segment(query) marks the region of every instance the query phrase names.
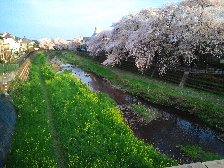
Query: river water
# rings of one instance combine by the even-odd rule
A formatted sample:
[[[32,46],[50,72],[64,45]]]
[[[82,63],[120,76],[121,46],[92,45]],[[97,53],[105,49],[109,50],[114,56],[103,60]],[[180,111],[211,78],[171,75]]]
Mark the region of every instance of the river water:
[[[180,111],[174,109],[156,105],[151,104],[148,102],[139,98],[137,98],[110,85],[106,81],[99,77],[91,73],[86,72],[80,68],[71,66],[70,64],[63,64],[60,66],[64,69],[71,70],[75,77],[79,78],[79,79],[93,90],[93,91],[98,92],[98,91],[106,93],[117,102],[118,105],[129,105],[133,103],[139,103],[143,104],[149,108],[153,111],[159,113],[158,117],[147,124],[143,124],[138,122],[134,120],[135,116],[130,110],[123,108],[123,114],[127,122],[133,131],[135,135],[147,143],[153,144],[157,148],[163,153],[171,156],[179,160],[183,163],[189,163],[194,162],[185,155],[181,153],[180,149],[181,145],[191,145],[196,144],[200,146],[204,149],[208,151],[216,153],[224,157],[224,142],[221,141],[216,137],[223,133],[209,127],[205,124],[199,121],[191,116],[185,114]]]

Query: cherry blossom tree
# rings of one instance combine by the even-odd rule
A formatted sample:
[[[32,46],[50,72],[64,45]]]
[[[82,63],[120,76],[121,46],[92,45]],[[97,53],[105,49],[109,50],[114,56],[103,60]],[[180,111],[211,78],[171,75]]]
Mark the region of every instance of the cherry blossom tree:
[[[76,38],[75,38],[71,40],[66,40],[58,38],[52,39],[48,39],[46,38],[39,40],[39,47],[43,49],[50,50],[62,50],[67,49],[72,50],[76,50],[78,46],[82,45],[83,43],[83,39],[82,37],[78,37]]]
[[[111,33],[111,37],[106,46],[105,45],[105,50],[108,54],[108,58],[103,64],[107,65],[108,64],[112,64],[112,65],[121,63],[121,61],[126,60],[131,57],[136,55],[132,54],[133,45],[136,41],[137,39],[141,38],[139,32],[139,30],[143,27],[145,28],[144,24],[145,26],[152,19],[154,19],[153,14],[154,16],[157,11],[157,9],[148,9],[140,12],[136,14],[128,14],[130,15],[124,17],[117,23],[113,24],[113,29]],[[147,26],[146,29],[148,28]]]
[[[126,60],[130,57],[134,59],[137,67],[142,71],[148,68],[150,68],[153,63],[157,64],[160,68],[161,73],[164,73],[167,68],[176,66],[182,62],[185,64],[190,64],[196,60],[203,60],[200,58],[212,57],[213,59],[220,58],[223,54],[224,30],[224,3],[220,0],[184,0],[179,3],[169,5],[165,7],[157,9],[147,9],[135,14],[131,14],[122,18],[118,23],[114,24],[111,33],[110,38],[102,44],[101,37],[100,36],[96,37],[94,42],[89,44],[90,51],[93,55],[97,55],[98,51],[96,50],[103,50],[107,53],[107,58],[104,62],[104,64],[119,64],[122,60]]]
[[[53,48],[57,50],[61,50],[69,48],[68,47],[69,41],[63,39],[57,38],[51,40],[54,45],[54,47]]]
[[[44,39],[40,39],[39,42],[39,47],[46,50],[54,50],[54,46],[55,46],[52,40],[47,38],[42,38]]]
[[[78,49],[76,48],[82,46],[84,41],[83,42],[83,37],[79,36],[81,37],[77,37],[73,39],[68,41],[67,45],[67,49],[75,51]]]
[[[106,50],[105,47],[109,40],[111,36],[111,31],[103,31],[101,32],[95,36],[91,37],[89,41],[87,42],[88,50],[92,56],[96,56],[100,54],[102,52]]]

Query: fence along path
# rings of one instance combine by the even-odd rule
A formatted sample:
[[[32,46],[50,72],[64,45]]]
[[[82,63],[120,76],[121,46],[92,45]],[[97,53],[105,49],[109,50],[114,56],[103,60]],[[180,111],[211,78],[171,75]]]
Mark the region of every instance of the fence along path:
[[[142,73],[146,76],[160,80],[178,85],[181,87],[188,87],[197,89],[211,92],[224,95],[224,70],[210,71],[203,70],[205,71],[196,70],[192,71],[184,69],[167,69],[166,74],[160,75],[159,72],[159,67],[152,65],[152,67]],[[118,66],[117,67],[124,70],[131,71],[135,73],[140,73],[135,65],[124,62],[122,65]]]
[[[2,73],[2,75],[0,75],[0,90],[3,92],[7,92],[7,91],[10,87],[11,82],[17,78],[18,79],[24,81],[28,79],[29,78],[30,66],[31,64],[30,57],[26,57],[24,61],[20,65],[19,67],[19,64],[12,64],[14,65],[18,65],[16,69],[14,67],[13,71],[6,71],[7,72],[5,73]],[[27,54],[30,56],[33,54]],[[9,63],[8,66],[11,66]],[[2,70],[4,71],[5,72],[5,71],[6,70]]]
[[[30,58],[27,58],[24,62],[20,67],[18,71],[17,77],[19,80],[23,80],[23,81],[28,79],[29,76],[30,66],[31,65]]]

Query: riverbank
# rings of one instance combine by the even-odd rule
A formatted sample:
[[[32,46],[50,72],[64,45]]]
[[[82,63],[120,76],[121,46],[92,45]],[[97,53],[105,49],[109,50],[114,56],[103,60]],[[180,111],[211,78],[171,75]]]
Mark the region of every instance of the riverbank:
[[[12,167],[34,167],[36,166],[45,167],[104,167],[165,167],[175,165],[175,161],[163,155],[151,145],[147,145],[135,136],[125,122],[120,111],[116,106],[114,101],[105,94],[97,93],[92,92],[87,86],[83,84],[69,72],[65,72],[60,74],[55,74],[50,66],[46,64],[46,55],[42,54],[38,54],[32,62],[31,75],[30,80],[22,84],[15,85],[14,89],[11,93],[13,99],[18,109],[18,116],[17,125],[11,152],[7,162],[7,166]]]
[[[117,69],[103,66],[89,58],[78,56],[78,55],[68,51],[58,52],[52,51],[49,55],[53,56],[57,55],[64,62],[80,66],[86,70],[94,73],[104,78],[108,79],[111,84],[124,90],[130,93],[144,98],[153,103],[176,108],[189,113],[193,115],[203,121],[209,125],[220,129],[224,129],[224,122],[223,124],[224,116],[224,96],[221,96],[206,92],[188,88],[183,88],[163,82],[152,79],[148,77]]]
[[[81,68],[70,64],[65,64],[56,57],[54,57],[50,62],[57,73],[61,73],[67,70],[71,71],[74,76],[89,87],[92,91],[97,92],[106,93],[111,98],[116,101],[117,106],[121,111],[126,122],[136,136],[147,144],[152,144],[163,153],[174,158],[182,163],[189,163],[201,161],[201,157],[196,157],[198,158],[191,157],[191,148],[186,148],[182,151],[182,147],[186,146],[197,145],[201,149],[198,154],[194,152],[194,155],[203,155],[204,159],[209,160],[217,159],[223,157],[215,157],[218,156],[224,156],[224,145],[217,137],[220,133],[220,132],[210,128],[202,122],[189,115],[184,115],[181,111],[156,105],[121,90],[109,84],[108,81],[90,72],[87,72]]]

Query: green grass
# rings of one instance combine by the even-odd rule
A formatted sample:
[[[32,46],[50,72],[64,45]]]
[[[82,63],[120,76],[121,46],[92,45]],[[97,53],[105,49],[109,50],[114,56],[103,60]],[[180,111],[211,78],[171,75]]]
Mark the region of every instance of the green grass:
[[[0,75],[2,75],[4,73],[9,73],[9,72],[18,70],[19,66],[18,64],[0,64]]]
[[[38,67],[37,65],[40,60],[36,59],[32,63],[30,80],[28,82],[15,84],[14,89],[11,93],[12,98],[15,106],[16,106],[18,113],[16,128],[15,132],[13,136],[13,140],[12,149],[8,157],[6,167],[19,167],[23,168],[34,167],[57,167],[57,165],[54,154],[54,148],[52,144],[52,140],[48,124],[48,119],[46,111],[46,105],[43,97],[43,93],[41,89],[39,78]]]
[[[50,53],[48,53],[51,59],[52,58],[56,55],[60,57],[63,62],[66,62],[71,64],[78,65],[83,68],[87,71],[90,71],[100,76],[110,79],[115,79],[119,76],[115,73],[111,72],[111,70],[106,68],[91,60],[87,58],[78,56],[73,53],[68,51],[69,52],[52,51],[50,51]]]
[[[193,160],[207,161],[218,160],[223,159],[222,157],[216,154],[206,151],[203,150],[200,146],[196,145],[186,145],[181,147],[181,151],[186,154]]]
[[[16,131],[12,148],[8,161],[7,167],[57,167],[56,161],[53,150],[55,148],[52,144],[52,139],[50,134],[45,102],[43,102],[43,91],[40,86],[41,79],[44,79],[47,93],[52,111],[53,120],[58,137],[58,141],[62,151],[65,163],[69,167],[160,167],[165,167],[175,165],[176,161],[170,159],[163,155],[152,146],[144,144],[144,142],[136,138],[129,127],[126,124],[119,109],[116,107],[115,102],[106,95],[92,92],[87,86],[83,84],[69,72],[65,72],[57,75],[53,73],[52,69],[47,65],[43,54],[39,54],[32,62],[31,77],[30,81],[24,84],[15,86],[15,90],[12,93],[14,102],[18,109],[18,116]],[[41,74],[37,71],[41,66]]]
[[[53,96],[50,97],[55,117],[55,121],[59,135],[60,142],[62,143],[63,149],[67,154],[66,159],[69,166],[76,167],[80,167],[84,166],[93,167],[161,167],[170,163],[151,146],[147,146],[141,141],[137,139],[126,125],[119,110],[115,106],[114,102],[110,98],[103,94],[96,94],[92,92],[77,80],[76,81],[70,73],[57,76],[55,80],[47,81],[49,93]]]
[[[87,71],[90,71],[102,77],[109,79],[112,84],[135,95],[138,95],[145,98],[154,103],[175,107],[175,108],[190,112],[200,119],[205,122],[211,126],[218,127],[224,129],[224,122],[222,122],[224,119],[224,96],[220,95],[216,95],[211,93],[188,88],[181,88],[175,85],[168,84],[164,82],[158,81],[148,77],[142,75],[131,73],[127,71],[119,70],[114,68],[108,67],[103,66],[89,58],[85,57],[78,56],[77,54],[67,51],[62,56],[61,52],[57,52],[53,51],[50,55],[56,55],[60,57],[64,62],[77,65],[81,67]]]
[[[157,118],[158,116],[159,118],[159,113],[155,111],[152,109],[150,109],[145,106],[141,104],[131,104],[131,107],[133,111],[139,113],[140,117],[143,119],[144,123],[148,123]]]

